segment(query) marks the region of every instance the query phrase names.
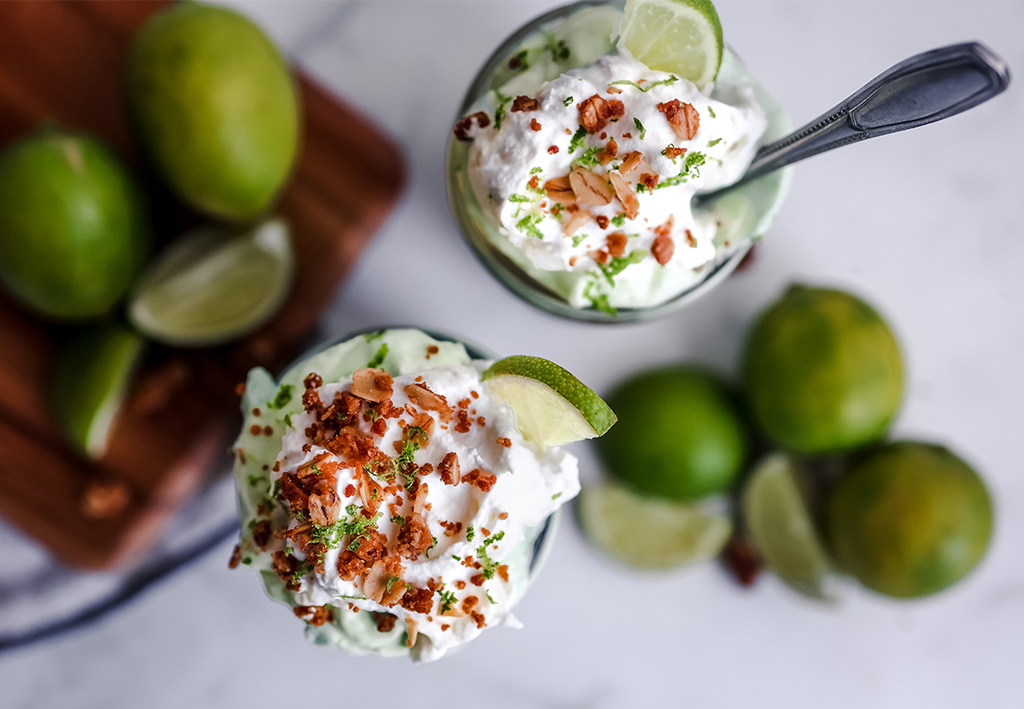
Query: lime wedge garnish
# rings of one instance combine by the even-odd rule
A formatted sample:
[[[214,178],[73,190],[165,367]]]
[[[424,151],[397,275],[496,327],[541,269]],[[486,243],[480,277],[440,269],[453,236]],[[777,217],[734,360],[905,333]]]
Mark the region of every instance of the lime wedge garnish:
[[[761,461],[754,470],[743,493],[743,513],[753,541],[768,567],[788,584],[805,595],[820,599],[829,599],[833,597],[831,565],[804,498],[795,464],[786,454],[774,453]]]
[[[54,412],[70,441],[93,459],[101,458],[105,452],[109,434],[143,351],[144,340],[132,330],[119,325],[108,325],[88,330],[65,345],[57,355],[52,373],[51,390]]]
[[[614,558],[632,566],[655,569],[666,568],[715,557],[727,543],[732,530],[731,520],[725,515],[711,511],[698,504],[670,502],[659,498],[642,497],[616,484],[605,483],[583,487],[578,506],[581,525],[586,534],[597,547]]]
[[[144,333],[163,343],[178,346],[205,346],[223,343],[253,331],[272,317],[289,293],[294,272],[294,254],[287,224],[274,218],[244,232],[210,226],[197,228],[174,241],[142,277],[131,298],[128,313],[133,324]]]
[[[491,393],[508,403],[515,415],[516,426],[525,439],[541,447],[554,446],[603,435],[617,420],[613,411],[599,396],[568,371],[553,362],[538,357],[519,355],[498,360],[482,373],[482,377]]]
[[[721,63],[724,43],[722,29],[716,10],[710,0],[627,0],[620,30],[620,46],[624,46],[634,58],[652,69],[673,73],[691,81],[701,90],[716,78]]]

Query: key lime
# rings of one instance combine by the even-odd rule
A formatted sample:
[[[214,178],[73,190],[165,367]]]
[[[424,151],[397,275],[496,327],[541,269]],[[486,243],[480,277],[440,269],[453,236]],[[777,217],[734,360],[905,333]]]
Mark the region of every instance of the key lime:
[[[46,128],[5,148],[0,155],[0,280],[12,295],[38,313],[56,320],[80,320],[104,314],[126,293],[149,252],[150,236],[142,197],[127,169],[109,148],[90,136]]]
[[[820,599],[828,599],[833,596],[831,566],[824,546],[812,520],[795,462],[786,454],[774,453],[762,460],[754,469],[743,493],[742,506],[745,521],[755,545],[769,568],[788,584],[803,594]]]
[[[753,327],[744,352],[743,379],[752,415],[764,432],[783,448],[808,454],[826,454],[847,451],[882,438],[898,410],[902,394],[903,372],[900,350],[892,331],[875,310],[858,298],[842,291],[794,285],[761,315]]]
[[[223,343],[252,332],[274,315],[290,291],[294,269],[294,254],[287,224],[275,218],[249,230],[235,231],[213,226],[200,227],[173,241],[142,276],[129,301],[128,316],[134,326],[157,341],[174,346],[208,346]]]
[[[131,330],[117,323],[89,328],[67,343],[59,352],[54,364],[51,381],[51,396],[55,414],[70,441],[91,458],[100,459],[105,452],[110,433],[144,349],[144,339]]]
[[[580,523],[585,534],[599,549],[618,560],[635,567],[654,569],[662,569],[712,558],[720,552],[730,537],[733,525],[726,515],[708,510],[695,503],[681,503],[640,496],[614,483],[584,486],[577,504]]]
[[[290,174],[296,155],[299,137],[298,94],[284,58],[257,25],[230,9],[183,1],[155,14],[136,35],[127,63],[127,84],[129,107],[140,142],[167,182],[190,205],[213,216],[242,221],[252,219],[268,210]]]
[[[716,78],[721,63],[724,44],[722,29],[716,10],[710,0],[627,0],[620,30],[620,46],[624,46],[634,58],[652,69],[673,73],[693,82],[701,90]]]
[[[689,367],[673,367],[640,373],[619,384],[609,396],[609,403],[619,416],[619,424],[598,442],[598,452],[609,470],[617,479],[645,494],[681,500],[697,498],[726,490],[738,474],[746,458],[747,440],[745,428],[726,388],[715,376],[703,370]]]
[[[600,397],[564,368],[543,358],[520,355],[498,360],[482,373],[482,378],[491,393],[509,404],[514,413],[516,425],[524,439],[542,447],[559,445],[604,435],[616,421],[616,415]]]
[[[979,563],[990,541],[993,523],[992,503],[984,482],[968,464],[943,447],[910,441],[889,444],[871,454],[839,479],[827,503],[827,534],[838,563],[865,586],[885,595],[902,598],[916,598],[933,594],[959,581]]]

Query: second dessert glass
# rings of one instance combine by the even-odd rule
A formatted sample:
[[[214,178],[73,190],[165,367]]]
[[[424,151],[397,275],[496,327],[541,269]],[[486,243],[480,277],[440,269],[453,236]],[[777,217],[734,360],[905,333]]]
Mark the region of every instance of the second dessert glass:
[[[462,232],[478,259],[503,285],[524,300],[546,312],[569,319],[601,323],[641,322],[655,319],[692,302],[722,282],[741,262],[755,240],[766,233],[782,205],[791,181],[790,167],[763,177],[705,204],[721,223],[715,243],[722,245],[717,256],[691,285],[664,302],[647,307],[619,308],[615,314],[593,308],[574,308],[558,290],[563,272],[539,270],[484,212],[471,185],[468,167],[470,144],[453,137],[449,139],[446,163],[447,188],[451,209]],[[485,62],[469,87],[456,117],[466,116],[486,105],[489,93],[500,87],[520,93],[534,93],[540,84],[614,49],[612,39],[623,2],[584,0],[551,11],[528,22],[505,40]],[[793,127],[787,112],[769,94],[727,46],[718,77],[750,85],[768,120],[768,128],[757,144],[766,145],[790,133]],[[533,62],[528,71],[516,70],[517,58],[536,55],[537,48],[567,45],[574,47],[567,65],[545,59]]]

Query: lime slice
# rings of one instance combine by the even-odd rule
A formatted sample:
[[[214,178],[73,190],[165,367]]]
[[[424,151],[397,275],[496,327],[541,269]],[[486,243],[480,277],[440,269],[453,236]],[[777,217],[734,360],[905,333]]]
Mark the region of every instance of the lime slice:
[[[708,0],[627,0],[620,30],[620,47],[625,47],[633,57],[650,68],[673,73],[691,81],[701,90],[717,76],[723,53],[723,32],[714,5]]]
[[[70,441],[91,458],[98,459],[104,455],[110,432],[144,348],[144,340],[132,330],[119,325],[109,325],[88,330],[65,345],[56,357],[51,382],[51,391],[55,414]]]
[[[745,489],[742,502],[745,519],[755,545],[768,566],[788,584],[803,594],[819,599],[827,600],[833,598],[831,566],[806,504],[794,462],[786,454],[774,453],[762,460],[755,469]]]
[[[482,373],[482,377],[491,393],[505,401],[513,410],[517,427],[525,439],[541,447],[554,446],[603,435],[618,420],[613,411],[599,396],[568,371],[553,362],[538,357],[519,355],[498,360]]]
[[[579,518],[584,532],[597,547],[612,557],[632,566],[653,569],[667,568],[714,557],[722,550],[731,535],[732,523],[726,515],[710,511],[698,504],[669,502],[661,499],[642,497],[616,484],[605,483],[584,487],[578,504]]]
[[[139,330],[162,343],[178,346],[205,346],[219,344],[252,332],[272,317],[289,293],[294,271],[294,255],[287,225],[282,220],[272,219],[249,230],[239,232],[217,227],[199,227],[174,241],[143,276],[130,301],[128,314],[131,321]]]

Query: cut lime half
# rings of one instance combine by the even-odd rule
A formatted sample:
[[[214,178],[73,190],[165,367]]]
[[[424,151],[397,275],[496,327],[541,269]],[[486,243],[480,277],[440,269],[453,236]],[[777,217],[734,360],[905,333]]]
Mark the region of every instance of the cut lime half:
[[[515,415],[516,425],[524,439],[541,447],[555,446],[603,435],[617,420],[613,411],[599,396],[568,371],[549,360],[532,356],[518,355],[498,360],[482,373],[482,378],[491,393],[509,404]]]
[[[651,569],[663,569],[712,558],[720,552],[730,537],[733,525],[726,515],[712,511],[699,504],[670,502],[656,498],[643,497],[613,483],[584,486],[578,502],[579,519],[584,532],[597,547],[615,559],[632,566]]]
[[[210,226],[197,228],[172,242],[145,274],[132,295],[129,306],[129,318],[137,328],[157,341],[174,346],[206,346],[220,344],[252,332],[274,315],[290,291],[294,269],[294,254],[288,227],[282,219],[272,219],[244,232]]]
[[[721,24],[713,4],[708,0],[627,0],[620,30],[620,47],[625,47],[633,57],[652,69],[673,73],[691,81],[701,90],[716,78],[721,63],[724,44]]]
[[[58,354],[54,364],[51,381],[51,396],[55,414],[70,441],[79,449],[95,460],[101,458],[105,453],[110,432],[128,389],[144,348],[144,340],[133,331],[120,325],[109,325],[90,329],[69,342]]]
[[[768,566],[786,583],[805,595],[822,600],[834,600],[835,592],[832,568],[807,506],[796,467],[791,458],[783,453],[774,453],[762,460],[752,474],[743,494],[743,513],[753,541]]]

